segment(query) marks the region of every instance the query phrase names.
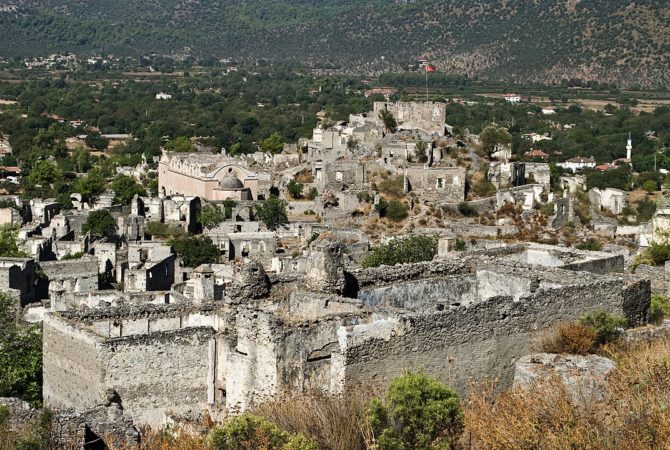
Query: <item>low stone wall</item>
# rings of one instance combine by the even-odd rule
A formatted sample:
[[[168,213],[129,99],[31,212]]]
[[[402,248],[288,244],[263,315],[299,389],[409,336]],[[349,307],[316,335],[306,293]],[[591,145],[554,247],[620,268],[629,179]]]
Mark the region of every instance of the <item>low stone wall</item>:
[[[371,286],[376,286],[416,279],[468,273],[470,269],[464,262],[453,259],[440,259],[436,260],[418,263],[397,265],[393,266],[383,266],[352,271],[350,274],[353,279],[351,279],[357,286],[360,289]]]

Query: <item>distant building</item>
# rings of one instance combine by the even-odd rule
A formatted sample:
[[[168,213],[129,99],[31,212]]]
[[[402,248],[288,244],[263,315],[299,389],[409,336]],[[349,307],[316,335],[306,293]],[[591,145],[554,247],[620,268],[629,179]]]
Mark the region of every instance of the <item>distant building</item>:
[[[524,156],[531,158],[538,158],[545,159],[549,157],[549,155],[541,150],[539,149],[534,149],[530,151],[529,151],[524,154]]]
[[[518,94],[513,94],[509,93],[511,94],[505,94],[504,98],[507,102],[515,104],[521,102],[521,96]]]
[[[596,168],[596,162],[593,157],[589,158],[581,157],[575,157],[563,162],[556,165],[575,172],[583,169],[592,168]]]
[[[543,115],[552,115],[556,113],[555,109],[551,108],[542,108],[541,112],[542,112]]]
[[[158,100],[168,100],[172,98],[172,96],[173,95],[161,92],[157,94],[156,93],[155,98]]]

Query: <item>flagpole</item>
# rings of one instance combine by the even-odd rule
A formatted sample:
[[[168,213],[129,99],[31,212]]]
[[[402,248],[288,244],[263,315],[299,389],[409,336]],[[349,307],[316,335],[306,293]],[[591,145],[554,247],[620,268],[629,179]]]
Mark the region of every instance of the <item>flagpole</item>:
[[[424,67],[425,72],[426,82],[426,102],[428,102],[428,69],[428,65],[426,65],[425,69]]]

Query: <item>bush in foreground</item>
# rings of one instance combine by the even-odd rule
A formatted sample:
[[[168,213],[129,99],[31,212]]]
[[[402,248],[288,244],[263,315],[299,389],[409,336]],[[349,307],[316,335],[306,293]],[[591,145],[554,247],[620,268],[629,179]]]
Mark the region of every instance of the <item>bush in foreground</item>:
[[[542,352],[549,353],[561,353],[585,355],[591,352],[595,345],[596,335],[594,331],[587,326],[577,323],[560,324],[546,332],[541,338],[540,346]]]
[[[457,441],[463,430],[463,415],[458,394],[438,380],[420,373],[407,373],[392,382],[385,399],[375,399],[371,402],[369,410],[369,419],[376,443],[378,450],[425,450],[437,448],[447,448]]]
[[[294,434],[281,430],[274,424],[262,417],[249,414],[239,416],[228,419],[223,426],[213,428],[210,432],[209,439],[213,448],[217,450],[318,450],[318,447],[314,441],[301,434]]]
[[[667,338],[610,349],[605,355],[615,361],[617,366],[603,385],[604,398],[596,403],[591,398],[575,399],[566,392],[564,385],[556,380],[539,383],[527,390],[521,389],[499,392],[494,383],[484,383],[471,386],[465,409],[465,432],[468,448],[505,449],[625,449],[649,450],[668,447],[670,440],[670,415],[666,409],[670,398],[670,342]]]

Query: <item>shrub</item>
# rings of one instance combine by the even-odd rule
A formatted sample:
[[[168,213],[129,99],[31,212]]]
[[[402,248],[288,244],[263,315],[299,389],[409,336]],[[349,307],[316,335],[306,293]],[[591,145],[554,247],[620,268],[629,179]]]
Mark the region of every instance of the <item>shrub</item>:
[[[603,250],[602,249],[602,243],[600,243],[597,239],[593,238],[589,238],[587,241],[577,244],[575,247],[580,250],[597,251]]]
[[[645,181],[642,187],[643,189],[649,193],[653,193],[657,188],[657,184],[655,181],[651,180],[646,180],[648,181]]]
[[[362,192],[358,192],[357,197],[359,202],[364,203],[371,203],[374,199],[372,195],[367,191],[360,191]]]
[[[431,236],[410,236],[408,237],[395,239],[386,244],[383,244],[375,248],[362,262],[363,267],[376,267],[382,265],[391,265],[432,260],[437,253],[437,237]]]
[[[477,212],[469,203],[465,202],[462,202],[458,204],[458,211],[464,216],[469,217],[476,216]]]
[[[179,237],[185,235],[184,229],[176,225],[164,224],[166,223],[156,222],[150,222],[146,225],[145,232],[149,235],[155,238],[174,238]]]
[[[318,191],[316,187],[312,187],[308,192],[306,196],[307,199],[311,201],[313,201],[319,195]]]
[[[472,189],[475,194],[479,197],[484,197],[482,198],[494,196],[496,192],[496,188],[488,179],[482,178],[473,185]]]
[[[457,251],[465,251],[467,247],[466,242],[460,239],[456,239],[455,243],[454,244],[454,249]]]
[[[407,218],[408,214],[408,210],[407,206],[403,203],[395,200],[392,200],[389,204],[386,213],[386,217],[396,222],[399,222]]]
[[[650,246],[637,256],[633,264],[633,269],[641,264],[645,264],[653,266],[660,266],[664,265],[666,261],[670,260],[670,243],[662,243],[652,242]]]
[[[600,346],[614,341],[620,337],[622,329],[627,324],[626,319],[620,316],[611,314],[603,310],[598,310],[582,316],[579,320],[579,323],[591,329],[596,335],[595,345]]]
[[[540,211],[543,215],[548,216],[549,216],[553,215],[555,211],[555,207],[554,203],[546,203],[540,207]]]
[[[489,382],[472,385],[465,405],[466,437],[465,448],[480,449],[625,449],[648,450],[666,448],[670,438],[670,423],[668,419],[667,400],[670,389],[670,340],[665,337],[608,349],[606,356],[616,362],[616,368],[599,384],[604,395],[596,401],[592,397],[571,394],[569,386],[554,378],[547,381],[536,383],[528,388],[500,391],[494,383]]]
[[[670,313],[670,305],[667,298],[658,294],[654,294],[651,299],[651,303],[648,315],[648,321],[653,324],[660,325],[665,317]]]
[[[247,413],[227,420],[223,426],[214,428],[210,431],[209,440],[213,448],[219,450],[254,450],[258,449],[269,450],[318,450],[317,445],[303,435],[289,433],[280,429],[265,418]]]
[[[386,215],[389,204],[385,199],[380,197],[378,203],[374,205],[375,210],[380,216],[381,217],[385,217]]]
[[[404,176],[395,176],[382,181],[379,185],[379,191],[387,195],[398,198],[404,196]]]
[[[287,185],[287,190],[290,196],[294,199],[298,199],[302,198],[302,194],[304,186],[303,184],[299,183],[292,179]]]
[[[638,221],[647,221],[651,220],[651,219],[654,214],[656,210],[656,206],[655,202],[647,199],[643,199],[638,202],[636,207],[637,213]]]
[[[563,353],[584,355],[590,353],[594,349],[596,337],[596,333],[590,328],[579,323],[567,323],[558,325],[542,335],[540,343],[541,352],[552,353]]]
[[[463,430],[463,416],[458,395],[455,391],[437,380],[422,373],[413,373],[409,372],[394,380],[390,385],[385,399],[373,399],[369,408],[369,421],[379,450],[448,448],[448,446],[456,442]]]

